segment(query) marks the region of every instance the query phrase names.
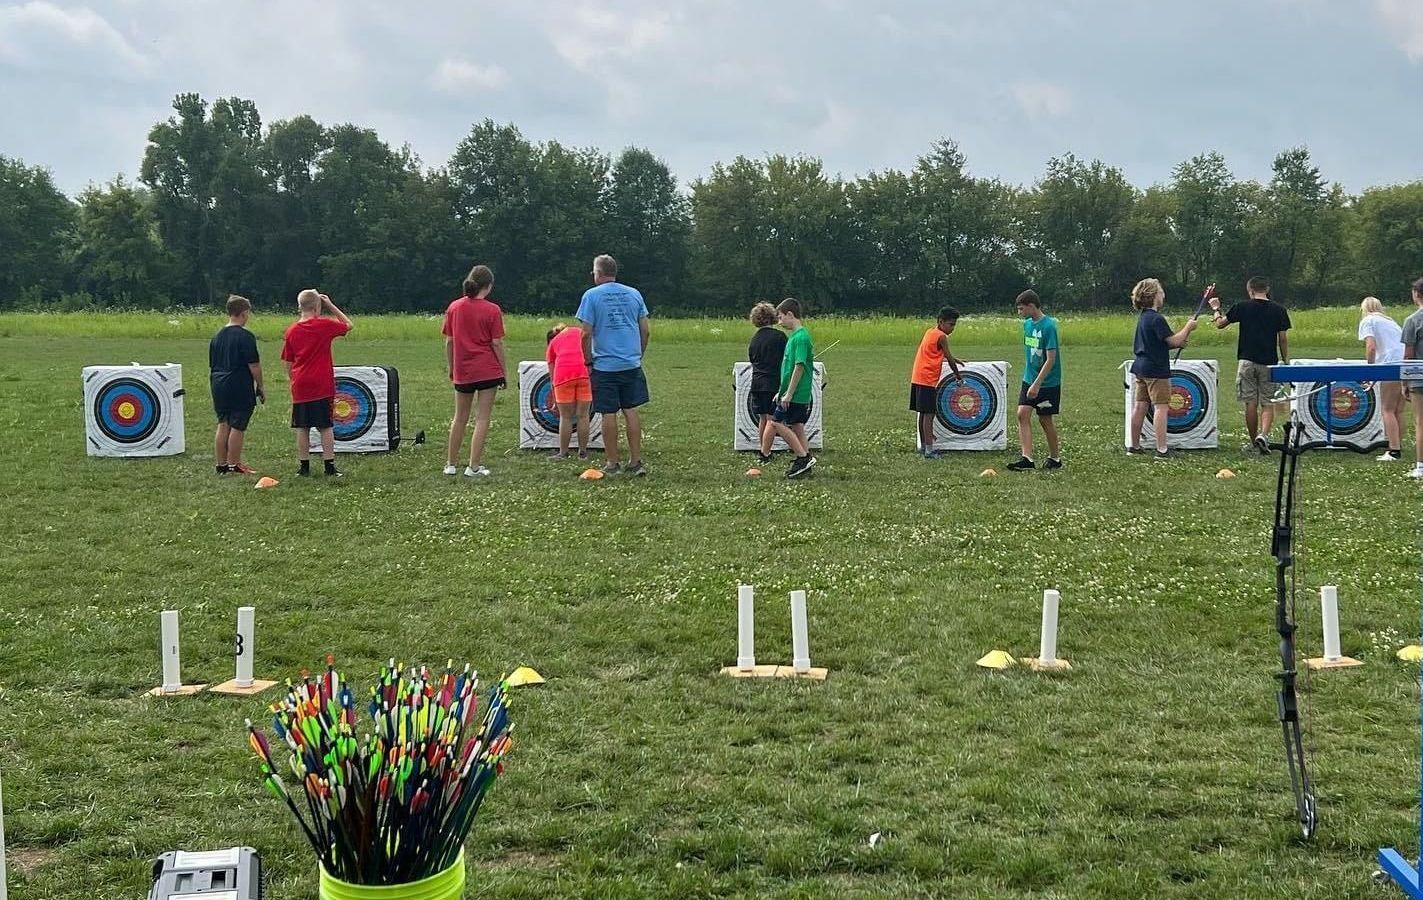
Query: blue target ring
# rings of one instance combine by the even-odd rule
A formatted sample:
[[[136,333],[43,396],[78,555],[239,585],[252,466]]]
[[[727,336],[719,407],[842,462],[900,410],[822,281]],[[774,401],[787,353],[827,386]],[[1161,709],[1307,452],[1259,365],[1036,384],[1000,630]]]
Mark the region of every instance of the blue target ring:
[[[158,427],[160,415],[160,400],[151,387],[136,379],[124,377],[106,383],[97,393],[94,403],[94,418],[101,432],[116,443],[137,444],[151,436]]]
[[[548,408],[550,404],[553,386],[550,376],[546,374],[539,377],[530,394],[529,402],[531,414],[541,427],[550,433],[557,434],[559,430],[559,417],[556,407],[552,409]]]
[[[341,376],[336,379],[336,393],[332,402],[332,418],[334,439],[338,441],[352,441],[360,438],[370,431],[377,419],[376,400],[369,387],[360,381],[347,376]]]
[[[944,426],[957,435],[968,436],[981,433],[997,421],[998,401],[997,393],[992,384],[980,374],[972,372],[963,372],[961,380],[956,381],[951,375],[941,380],[937,389],[936,417]]]
[[[1325,430],[1327,422],[1335,435],[1348,436],[1362,431],[1374,417],[1375,401],[1371,391],[1366,391],[1359,382],[1336,382],[1327,390],[1321,389],[1310,398],[1309,409],[1311,417],[1320,430]],[[1312,388],[1322,388],[1322,385],[1313,385]]]
[[[1168,434],[1180,435],[1189,433],[1200,426],[1205,419],[1209,408],[1209,398],[1206,385],[1198,376],[1190,372],[1173,372],[1170,382],[1171,392],[1168,415]]]

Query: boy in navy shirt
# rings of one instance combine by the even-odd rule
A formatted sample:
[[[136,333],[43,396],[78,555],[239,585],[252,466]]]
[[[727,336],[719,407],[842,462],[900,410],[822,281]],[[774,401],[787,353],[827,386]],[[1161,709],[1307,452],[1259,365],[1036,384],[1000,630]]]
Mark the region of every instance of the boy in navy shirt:
[[[1168,437],[1171,390],[1171,349],[1183,347],[1199,323],[1195,317],[1190,318],[1180,331],[1172,333],[1169,324],[1159,311],[1165,301],[1166,294],[1158,279],[1148,278],[1137,283],[1131,292],[1132,304],[1140,313],[1134,339],[1134,358],[1131,368],[1134,384],[1129,453],[1142,453],[1141,436],[1148,409],[1152,409],[1156,460],[1169,459]]]
[[[265,402],[262,372],[255,337],[245,327],[251,315],[251,301],[237,295],[230,295],[226,304],[228,322],[211,340],[209,349],[210,387],[218,423],[215,438],[215,467],[218,474],[232,473],[255,474],[254,470],[242,463],[241,458],[246,429],[258,402]]]

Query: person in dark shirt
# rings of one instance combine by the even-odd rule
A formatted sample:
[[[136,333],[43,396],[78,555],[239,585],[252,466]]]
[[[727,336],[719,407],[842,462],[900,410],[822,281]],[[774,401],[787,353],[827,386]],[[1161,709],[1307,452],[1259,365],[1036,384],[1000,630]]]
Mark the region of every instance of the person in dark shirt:
[[[1134,339],[1134,358],[1131,368],[1134,384],[1129,453],[1142,453],[1141,437],[1148,409],[1152,409],[1156,460],[1169,459],[1168,437],[1171,390],[1171,349],[1183,347],[1199,322],[1193,315],[1181,330],[1173,333],[1165,317],[1159,312],[1167,295],[1158,279],[1148,278],[1137,283],[1131,294],[1132,304],[1140,313]]]
[[[772,461],[772,448],[775,438],[775,431],[773,426],[774,400],[780,381],[782,362],[788,338],[776,325],[778,319],[776,309],[772,304],[763,301],[756,304],[750,312],[750,321],[757,329],[749,345],[748,356],[752,369],[750,404],[754,413],[758,417],[760,442],[759,455],[762,465]]]
[[[1244,404],[1246,425],[1249,441],[1241,450],[1269,454],[1268,436],[1270,432],[1274,413],[1271,401],[1275,389],[1269,378],[1269,366],[1288,362],[1287,332],[1292,325],[1285,308],[1268,297],[1270,286],[1266,279],[1256,276],[1249,279],[1246,286],[1249,300],[1234,303],[1226,313],[1221,312],[1219,298],[1210,297],[1213,324],[1220,330],[1236,322],[1240,325],[1237,347],[1238,366],[1236,383],[1238,399]]]
[[[258,402],[265,402],[262,372],[255,337],[245,327],[251,315],[251,301],[237,295],[230,295],[226,304],[228,322],[211,340],[209,350],[210,386],[218,423],[215,438],[215,467],[218,474],[232,473],[255,474],[254,470],[242,463],[241,458],[246,430]]]

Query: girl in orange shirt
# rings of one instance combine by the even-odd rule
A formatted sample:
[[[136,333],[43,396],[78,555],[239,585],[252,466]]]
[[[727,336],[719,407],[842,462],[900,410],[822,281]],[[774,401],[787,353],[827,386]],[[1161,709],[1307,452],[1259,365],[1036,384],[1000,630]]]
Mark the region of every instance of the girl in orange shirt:
[[[548,342],[546,360],[553,389],[550,395],[550,409],[556,404],[559,416],[560,449],[551,457],[556,460],[569,459],[572,434],[576,423],[580,459],[586,459],[592,397],[590,375],[584,356],[581,329],[560,323],[547,333]]]

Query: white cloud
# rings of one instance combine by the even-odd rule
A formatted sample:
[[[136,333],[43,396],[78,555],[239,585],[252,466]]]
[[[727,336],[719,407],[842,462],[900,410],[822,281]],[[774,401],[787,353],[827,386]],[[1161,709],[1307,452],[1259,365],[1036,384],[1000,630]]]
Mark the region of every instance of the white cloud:
[[[69,69],[79,65],[108,67],[104,63],[111,63],[118,73],[144,77],[152,72],[153,63],[102,16],[89,7],[78,7],[66,10],[44,0],[32,0],[28,3],[0,7],[0,60],[25,69]]]
[[[506,70],[496,64],[481,65],[461,60],[445,59],[439,65],[431,77],[430,82],[433,87],[450,94],[461,95],[482,91],[497,90],[508,84],[509,76]]]
[[[569,12],[556,15],[556,24],[550,30],[550,40],[558,55],[579,71],[590,72],[599,60],[610,57],[628,59],[667,42],[673,31],[674,19],[670,12],[658,10],[641,15],[633,14],[622,15],[609,9],[581,2]]]
[[[1393,39],[1404,51],[1410,60],[1417,61],[1423,60],[1423,0],[1377,0],[1378,11],[1391,31]]]
[[[1071,111],[1073,103],[1071,93],[1062,86],[1046,82],[1020,82],[1011,88],[1012,95],[1025,114],[1032,120],[1061,118]]]

